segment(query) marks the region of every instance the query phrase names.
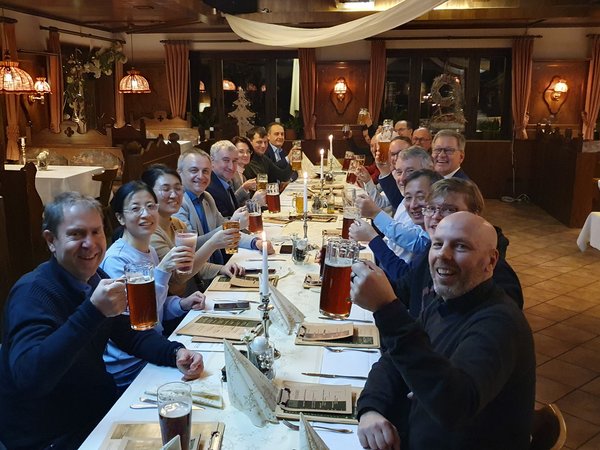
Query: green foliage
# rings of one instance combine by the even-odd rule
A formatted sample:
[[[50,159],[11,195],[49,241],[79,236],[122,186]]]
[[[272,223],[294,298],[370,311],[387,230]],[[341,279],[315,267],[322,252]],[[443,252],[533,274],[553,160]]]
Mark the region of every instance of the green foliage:
[[[296,110],[294,116],[290,117],[290,119],[283,124],[286,129],[293,129],[296,133],[298,137],[302,136],[303,132],[303,125],[304,127],[302,115],[301,116],[300,111]]]

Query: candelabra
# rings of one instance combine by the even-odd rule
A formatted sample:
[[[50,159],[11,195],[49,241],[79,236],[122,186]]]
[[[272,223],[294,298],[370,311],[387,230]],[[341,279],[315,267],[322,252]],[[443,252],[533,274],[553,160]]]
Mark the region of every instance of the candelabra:
[[[269,341],[269,333],[270,317],[269,312],[274,308],[272,304],[270,304],[270,292],[264,293],[260,292],[260,299],[261,303],[258,307],[258,310],[262,312],[262,323],[264,335],[268,345],[271,345]],[[275,347],[273,351],[276,359],[280,357],[280,353]],[[262,276],[268,276],[268,274],[262,274]]]

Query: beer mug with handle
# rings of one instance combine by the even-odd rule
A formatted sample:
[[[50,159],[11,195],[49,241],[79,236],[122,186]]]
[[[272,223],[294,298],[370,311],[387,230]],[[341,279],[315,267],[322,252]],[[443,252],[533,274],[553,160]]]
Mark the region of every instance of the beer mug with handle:
[[[325,263],[320,298],[320,313],[328,317],[339,319],[344,319],[348,317],[351,309],[350,292],[351,265],[359,259],[359,246],[357,242],[345,239],[328,240],[325,255]]]

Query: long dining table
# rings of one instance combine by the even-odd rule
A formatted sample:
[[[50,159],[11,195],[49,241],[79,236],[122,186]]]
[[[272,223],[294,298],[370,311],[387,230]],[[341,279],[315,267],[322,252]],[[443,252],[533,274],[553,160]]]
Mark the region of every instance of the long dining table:
[[[190,336],[178,335],[177,331],[169,338],[182,342],[189,349],[200,352],[204,357],[205,371],[199,382],[203,390],[222,395],[225,405],[223,409],[209,408],[192,411],[192,422],[223,422],[225,426],[221,448],[234,450],[266,448],[293,449],[299,447],[299,432],[286,427],[283,423],[268,424],[264,427],[254,426],[246,414],[232,406],[228,397],[227,386],[221,379],[224,362],[223,344],[193,343]],[[288,335],[273,323],[269,329],[270,340],[281,354],[274,365],[276,383],[281,380],[309,383],[364,386],[364,381],[344,378],[331,379],[305,376],[300,372],[332,373],[359,376],[367,376],[371,366],[379,359],[379,352],[368,352],[351,351],[333,352],[318,346],[303,346],[294,344],[295,334]],[[303,282],[306,274],[319,272],[319,266],[314,260],[317,250],[313,251],[306,263],[293,263],[290,255],[278,253],[282,244],[291,244],[290,238],[294,233],[303,236],[303,221],[295,221],[285,224],[269,223],[269,217],[287,215],[292,207],[292,193],[302,194],[302,181],[290,184],[281,196],[282,212],[278,214],[264,213],[264,227],[268,240],[274,244],[277,253],[269,256],[269,268],[274,269],[279,276],[278,289],[302,311],[309,322],[326,322],[319,311],[320,287],[304,289]],[[131,405],[138,403],[146,390],[168,382],[180,380],[182,374],[176,369],[148,364],[83,443],[82,449],[99,449],[116,422],[158,422],[158,409],[131,409]],[[183,320],[180,327],[204,314],[213,314],[212,305],[219,300],[250,300],[251,309],[235,316],[260,319],[262,313],[257,308],[259,301],[259,292],[219,292],[207,290],[207,311],[190,311]],[[349,450],[362,448],[359,443],[355,425],[329,423],[328,426],[351,429],[353,433],[345,434],[316,430],[330,448]],[[316,246],[321,247],[323,230],[341,230],[342,220],[340,215],[335,222],[308,222],[308,240]],[[232,259],[247,268],[260,268],[260,252],[240,249]],[[356,320],[369,322],[373,320],[371,313],[353,304],[348,321]],[[369,250],[365,249],[365,257],[369,257]]]

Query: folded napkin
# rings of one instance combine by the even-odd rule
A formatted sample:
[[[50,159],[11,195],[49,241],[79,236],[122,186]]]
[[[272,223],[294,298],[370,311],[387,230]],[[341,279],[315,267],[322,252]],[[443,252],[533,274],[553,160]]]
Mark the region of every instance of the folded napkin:
[[[300,413],[299,447],[300,450],[329,450],[329,448],[306,419],[303,413]]]
[[[271,298],[271,302],[274,306],[272,317],[274,325],[278,326],[289,335],[293,332],[296,326],[304,321],[305,315],[280,291],[270,283]]]
[[[228,341],[224,339],[224,352],[227,377],[227,383],[229,399],[232,405],[246,414],[255,426],[263,427],[268,423],[279,423],[275,414],[277,387]]]

